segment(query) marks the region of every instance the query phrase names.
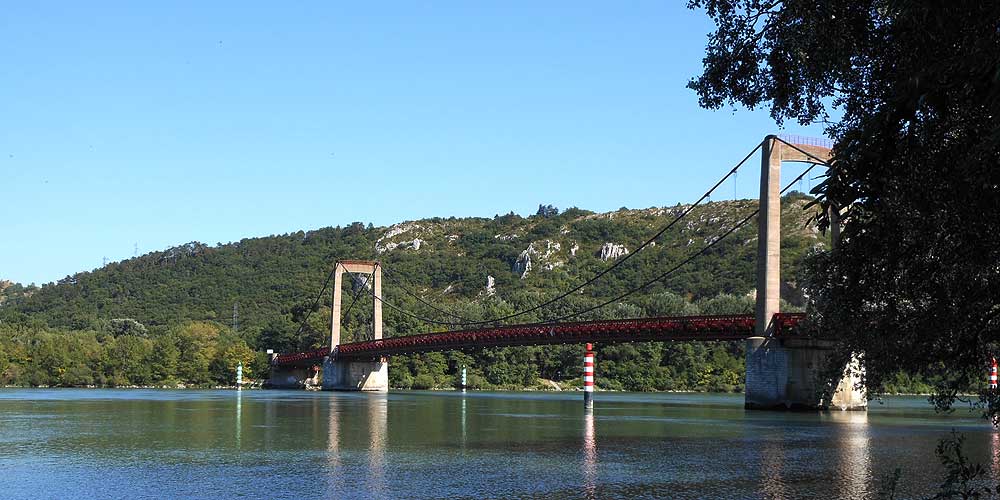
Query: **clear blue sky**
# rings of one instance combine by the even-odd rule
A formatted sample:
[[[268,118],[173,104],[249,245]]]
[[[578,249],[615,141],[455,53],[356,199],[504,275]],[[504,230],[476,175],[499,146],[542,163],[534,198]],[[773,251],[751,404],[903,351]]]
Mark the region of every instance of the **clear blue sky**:
[[[699,73],[706,37],[713,25],[703,12],[687,11],[682,2],[630,2],[626,5],[591,2],[417,2],[375,3],[124,2],[10,2],[0,17],[0,180],[4,211],[0,221],[0,279],[39,284],[132,256],[135,243],[141,254],[195,240],[211,244],[361,221],[382,225],[431,216],[491,216],[509,211],[532,214],[540,203],[602,211],[690,202],[766,134],[779,131],[764,110],[702,110],[685,82]],[[737,187],[741,197],[755,196],[757,176],[741,175]],[[788,125],[786,132],[818,136],[822,131]]]

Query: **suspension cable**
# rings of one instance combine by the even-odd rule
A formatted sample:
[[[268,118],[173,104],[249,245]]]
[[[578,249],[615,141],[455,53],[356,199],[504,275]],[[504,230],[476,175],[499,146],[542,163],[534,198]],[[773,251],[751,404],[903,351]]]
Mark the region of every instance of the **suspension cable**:
[[[361,293],[365,287],[366,287],[371,283],[374,276],[375,271],[373,271],[366,280],[365,284],[361,288],[354,292],[351,303],[350,302],[348,309],[342,314],[345,318],[353,307],[355,303],[361,295]],[[352,282],[355,280],[352,276]]]
[[[613,264],[585,282],[558,296],[525,310],[489,320],[458,322],[436,320],[414,313],[392,303],[372,293],[373,298],[388,307],[405,315],[426,323],[448,326],[462,326],[494,324],[535,311],[562,299],[596,281],[616,268],[633,255],[649,245],[692,211],[694,207],[709,197],[715,189],[736,172],[764,143],[760,143],[742,160],[700,198],[656,234],[641,245],[632,254],[627,254]],[[604,307],[634,294],[667,277],[720,243],[724,239],[748,223],[760,211],[760,207],[722,235],[667,271],[635,288],[602,303],[577,312],[564,315],[541,323],[554,323],[575,317]],[[779,138],[774,138],[816,161],[807,163],[811,165],[780,191],[782,195],[817,165],[830,166],[827,162]],[[456,318],[463,319],[459,316],[437,308],[404,289],[422,303],[437,311]]]
[[[600,304],[586,308],[586,309],[534,324],[547,324],[560,322],[599,309],[628,297],[668,277],[681,268],[717,245],[723,240],[739,229],[746,225],[751,219],[759,213],[759,207],[716,239],[665,272],[633,289]],[[454,323],[439,321],[413,313],[384,299],[373,294],[374,297],[388,307],[410,317],[429,324],[436,324],[450,326],[455,326]],[[826,165],[825,163],[810,163],[809,167],[782,189],[779,194],[785,194],[794,184],[800,180],[819,164]]]
[[[378,301],[383,305],[389,308],[412,318],[428,324],[433,324],[447,326],[461,326],[468,325],[465,323],[456,323],[444,321],[441,321],[426,317],[412,312],[400,306],[396,305],[373,293],[372,295],[374,299]]]
[[[732,168],[695,202],[689,206],[655,234],[640,245],[631,253],[626,254],[612,264],[584,282],[567,291],[541,303],[524,310],[503,316],[487,320],[459,322],[439,321],[429,321],[437,324],[455,326],[471,326],[489,324],[494,324],[528,314],[548,306],[565,298],[591,284],[616,269],[642,250],[649,246],[681,220],[691,213],[693,209],[709,198],[714,191],[730,177],[734,175],[763,145],[762,141],[754,148],[739,162]],[[380,298],[385,305],[385,300]]]
[[[384,275],[396,286],[393,288],[398,288],[415,299],[422,304],[441,314],[455,318],[464,322],[463,324],[471,324],[476,321],[438,307],[425,300],[405,286],[402,282],[393,277],[394,271],[390,272],[389,268],[383,267],[385,273]]]
[[[759,205],[758,208],[715,240],[703,247],[698,251],[674,266],[665,272],[622,294],[599,304],[574,313],[567,314],[545,322],[546,323],[553,323],[576,317],[589,312],[599,309],[628,297],[671,275],[682,267],[708,251],[734,232],[742,227],[761,211]],[[781,190],[779,194],[783,194],[817,165],[816,163],[811,163],[809,167]]]
[[[307,323],[307,321],[313,310],[317,308],[320,301],[336,271],[339,267],[341,263],[337,262],[334,267],[328,275],[321,290],[314,301],[311,307],[306,312],[295,335],[296,339],[297,339],[304,329]]]

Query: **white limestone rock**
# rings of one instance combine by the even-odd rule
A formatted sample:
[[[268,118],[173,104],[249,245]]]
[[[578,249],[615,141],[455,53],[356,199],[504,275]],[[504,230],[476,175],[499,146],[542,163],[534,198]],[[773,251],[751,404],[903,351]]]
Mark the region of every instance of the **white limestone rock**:
[[[388,241],[405,233],[422,229],[421,225],[413,222],[398,224],[390,227],[383,236],[376,241],[375,246],[376,252],[380,254],[399,248],[412,248],[418,251],[420,246],[424,241],[417,238],[409,241],[399,242]]]
[[[521,252],[514,264],[513,268],[513,272],[519,275],[521,279],[525,279],[532,268],[532,255],[538,255],[538,252],[534,249],[533,244],[529,244],[528,248]]]
[[[535,245],[536,242],[531,243],[518,257],[513,266],[513,272],[519,275],[521,279],[525,279],[529,272],[536,266],[540,264],[543,269],[550,270],[565,264],[560,261],[552,261],[553,257],[561,250],[561,244],[551,240],[545,240],[539,243],[539,247],[543,242],[545,246],[545,251],[540,251]]]
[[[405,241],[397,243],[387,243],[380,251],[378,245],[375,249],[380,253],[391,251],[397,249],[408,249],[419,250],[425,241],[418,238],[410,241]]]
[[[628,250],[624,245],[610,242],[606,242],[602,247],[600,251],[600,257],[602,261],[617,260],[630,252]]]

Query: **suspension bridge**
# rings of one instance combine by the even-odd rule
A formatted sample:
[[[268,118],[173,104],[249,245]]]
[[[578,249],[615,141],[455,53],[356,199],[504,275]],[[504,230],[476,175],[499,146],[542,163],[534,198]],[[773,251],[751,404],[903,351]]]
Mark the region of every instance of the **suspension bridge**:
[[[589,357],[585,364],[585,390],[593,388],[594,360],[588,346],[628,342],[674,341],[746,341],[746,379],[745,406],[754,409],[814,409],[819,408],[866,409],[866,399],[856,386],[860,363],[853,359],[831,391],[821,374],[834,347],[835,341],[801,331],[803,315],[780,312],[780,197],[817,166],[829,166],[831,151],[828,141],[790,136],[769,135],[695,201],[633,251],[622,256],[585,281],[538,304],[513,313],[483,320],[466,319],[431,303],[387,275],[404,292],[441,316],[429,317],[388,302],[382,294],[383,265],[374,261],[344,260],[336,263],[314,304],[314,310],[332,281],[331,340],[324,348],[295,353],[280,353],[272,356],[271,387],[301,387],[305,381],[319,382],[324,390],[388,391],[388,359],[395,355],[454,350],[536,345],[587,344]],[[756,219],[758,234],[755,313],[743,315],[663,317],[580,321],[579,316],[594,314],[664,280],[690,264]],[[614,272],[691,214],[692,210],[707,200],[759,152],[761,163],[759,207],[654,277],[600,303],[534,323],[517,322],[528,315],[540,313]],[[369,290],[372,301],[372,329],[367,340],[341,343],[342,292],[343,274],[365,276],[359,291]],[[445,331],[382,338],[382,306]],[[783,188],[780,184],[782,162],[808,163],[808,168]],[[839,237],[839,214],[831,213],[831,230],[834,247]],[[347,312],[359,298],[356,292]]]

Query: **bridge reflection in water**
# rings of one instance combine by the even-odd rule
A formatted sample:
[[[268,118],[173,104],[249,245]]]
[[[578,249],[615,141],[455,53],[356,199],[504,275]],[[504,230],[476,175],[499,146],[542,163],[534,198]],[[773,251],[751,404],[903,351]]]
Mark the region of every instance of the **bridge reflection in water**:
[[[233,458],[228,464],[271,471],[275,485],[307,481],[319,496],[342,497],[360,494],[393,498],[415,488],[430,497],[450,491],[463,491],[470,497],[488,496],[493,489],[513,494],[552,493],[552,498],[567,496],[593,498],[628,494],[682,498],[715,497],[735,490],[747,498],[794,498],[819,494],[839,498],[871,498],[896,467],[902,468],[901,493],[939,486],[941,478],[932,449],[955,426],[968,436],[966,454],[989,469],[990,476],[1000,476],[1000,433],[993,433],[978,415],[941,417],[929,411],[918,413],[922,399],[873,412],[763,413],[741,409],[739,395],[638,394],[608,393],[593,413],[581,409],[575,394],[546,393],[448,392],[341,393],[248,391],[227,396],[209,395],[195,406],[185,400],[149,414],[184,430],[183,451],[220,446]],[[159,438],[154,431],[151,448],[158,453]]]
[[[761,448],[759,462],[761,496],[768,498],[794,498],[794,484],[822,471],[829,476],[829,497],[834,498],[868,498],[875,493],[874,489],[878,483],[872,472],[872,439],[868,412],[844,411],[831,411],[818,415],[818,420],[823,423],[822,429],[830,429],[829,433],[818,433],[800,443],[790,442],[779,429],[770,431]],[[823,466],[800,459],[806,449],[811,449],[830,457]],[[807,418],[800,414],[788,422],[796,427],[800,418]]]
[[[327,400],[327,438],[326,455],[328,492],[331,499],[343,492],[345,481],[362,484],[371,497],[383,498],[388,497],[386,473],[386,454],[388,430],[388,395],[384,393],[363,393],[358,395],[331,397]],[[362,461],[365,466],[360,468],[366,472],[361,476],[346,474],[347,470],[357,471]],[[356,432],[365,428],[366,435],[360,435]],[[358,404],[358,399],[365,400]],[[347,423],[348,418],[353,422]]]
[[[386,485],[386,472],[387,418],[387,393],[367,395],[368,400],[369,444],[368,450],[369,455],[368,459],[370,475],[368,491],[375,497],[387,498]]]

